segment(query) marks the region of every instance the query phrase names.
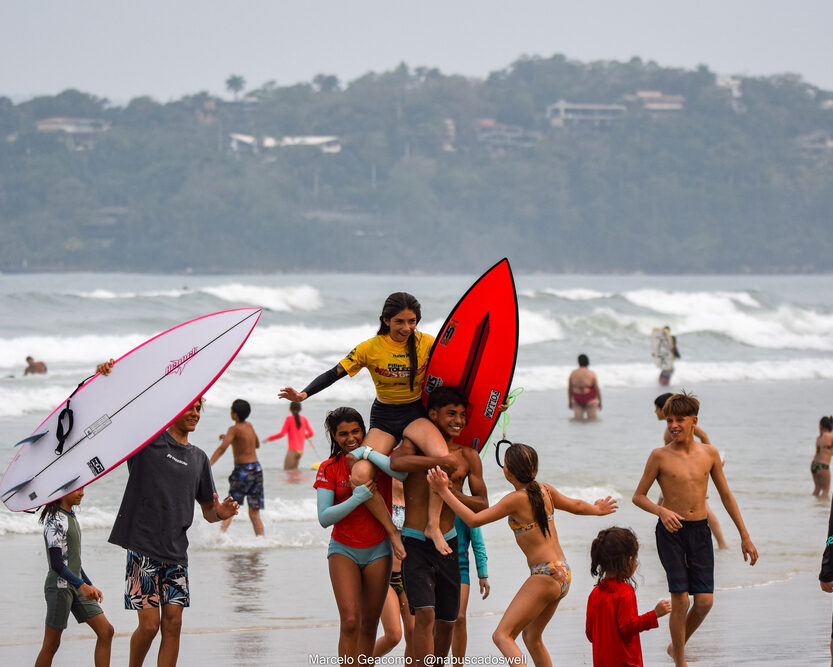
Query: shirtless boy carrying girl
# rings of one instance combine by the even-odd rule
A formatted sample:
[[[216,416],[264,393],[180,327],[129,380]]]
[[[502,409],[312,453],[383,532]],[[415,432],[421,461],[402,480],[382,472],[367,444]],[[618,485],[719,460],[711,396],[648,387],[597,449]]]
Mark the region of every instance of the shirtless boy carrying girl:
[[[646,464],[645,470],[633,497],[634,505],[659,517],[656,529],[657,549],[668,580],[672,609],[669,622],[672,643],[668,649],[677,667],[685,666],[685,643],[706,617],[713,604],[713,583],[714,560],[711,534],[707,524],[706,493],[710,475],[726,510],[738,529],[743,557],[753,566],[758,558],[758,553],[748,534],[739,509],[723,473],[719,452],[714,446],[695,441],[694,434],[698,419],[699,401],[692,395],[683,392],[670,397],[663,408],[671,441],[665,446],[653,450]],[[656,479],[665,498],[661,506],[651,501],[646,494]],[[694,595],[694,604],[689,612],[689,595]]]

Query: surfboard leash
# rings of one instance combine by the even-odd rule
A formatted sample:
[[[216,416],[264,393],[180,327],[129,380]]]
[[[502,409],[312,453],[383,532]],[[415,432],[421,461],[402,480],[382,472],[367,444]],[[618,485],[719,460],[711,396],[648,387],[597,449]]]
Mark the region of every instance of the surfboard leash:
[[[507,432],[510,420],[509,413],[509,408],[513,405],[515,401],[524,391],[524,387],[518,387],[510,391],[507,395],[503,405],[506,406],[498,418],[497,424],[501,431],[501,438],[496,444],[496,459],[500,467],[503,467],[499,459],[499,454],[500,444],[505,442],[511,444],[507,437]],[[481,453],[481,458],[485,457],[485,454],[491,441],[491,438],[484,447]]]

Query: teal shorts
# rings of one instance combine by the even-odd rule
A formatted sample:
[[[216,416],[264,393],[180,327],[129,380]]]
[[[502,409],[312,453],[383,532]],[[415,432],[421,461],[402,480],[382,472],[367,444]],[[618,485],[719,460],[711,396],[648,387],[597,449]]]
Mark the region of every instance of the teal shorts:
[[[97,601],[85,599],[73,586],[69,585],[65,588],[59,588],[54,585],[45,585],[44,592],[47,605],[45,624],[48,627],[61,630],[66,629],[70,612],[73,614],[78,623],[86,622],[90,618],[103,612]]]
[[[362,569],[367,565],[381,558],[392,556],[392,550],[389,538],[387,537],[376,545],[366,548],[358,548],[345,545],[331,538],[329,545],[327,557],[337,554],[343,555],[349,558]]]

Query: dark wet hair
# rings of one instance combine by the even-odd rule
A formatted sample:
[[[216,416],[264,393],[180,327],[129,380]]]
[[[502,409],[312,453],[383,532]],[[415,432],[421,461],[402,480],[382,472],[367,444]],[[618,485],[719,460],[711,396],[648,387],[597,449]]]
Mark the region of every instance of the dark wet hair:
[[[625,580],[632,584],[630,568],[630,560],[638,555],[639,544],[636,536],[632,529],[614,526],[600,531],[592,543],[590,551],[591,561],[591,574],[600,580],[604,578],[615,578]]]
[[[43,506],[41,514],[38,521],[42,525],[46,520],[46,519],[56,514],[59,509],[61,504],[61,500],[55,500]]]
[[[301,420],[299,414],[301,411],[301,403],[293,401],[294,402],[290,402],[289,409],[293,416],[297,428],[301,429]]]
[[[367,431],[365,425],[362,415],[358,411],[351,407],[339,407],[329,412],[325,418],[324,425],[329,437],[331,444],[330,458],[334,458],[344,453],[335,440],[335,435],[338,427],[341,423],[350,422],[357,422],[360,426],[364,437]]]
[[[698,399],[692,394],[683,391],[673,395],[667,400],[662,412],[667,419],[670,416],[680,417],[691,416],[698,416],[700,404]]]
[[[535,479],[538,469],[538,456],[536,450],[530,446],[520,443],[512,443],[506,451],[504,459],[504,467],[510,471],[519,482],[526,485],[526,491],[532,507],[534,518],[545,537],[550,533],[549,522],[541,486]]]
[[[237,399],[231,404],[231,409],[236,415],[241,422],[245,421],[251,412],[251,408],[250,404],[246,401],[242,399]]]
[[[465,407],[468,405],[468,400],[462,389],[457,386],[440,386],[428,395],[427,406],[427,410],[438,410],[449,405],[461,405]]]
[[[829,431],[833,431],[833,416],[823,416],[820,421],[820,427],[824,430]]]
[[[656,408],[662,410],[664,407],[668,399],[672,397],[672,393],[668,392],[657,396],[654,402]]]
[[[384,319],[391,319],[397,314],[405,310],[410,310],[415,313],[418,324],[421,319],[421,305],[413,295],[405,292],[397,292],[389,295],[384,303],[382,311],[379,317],[380,325],[377,335],[389,334],[390,329],[389,325],[385,323]],[[410,388],[413,392],[415,378],[418,370],[418,362],[416,344],[416,331],[407,340],[410,368],[409,372]]]
[[[578,363],[580,367],[585,367],[589,366],[589,358],[584,354],[580,354],[578,357]]]

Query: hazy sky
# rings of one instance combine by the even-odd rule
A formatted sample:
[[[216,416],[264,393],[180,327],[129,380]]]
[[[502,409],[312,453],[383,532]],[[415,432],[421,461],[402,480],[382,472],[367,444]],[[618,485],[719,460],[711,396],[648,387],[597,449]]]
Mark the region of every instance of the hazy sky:
[[[667,66],[692,68],[701,63],[718,72],[760,75],[794,71],[813,84],[833,91],[833,0],[696,0],[572,0],[420,0],[412,2],[385,0],[0,0],[0,93],[16,99],[75,88],[121,103],[143,94],[165,101],[203,90],[225,95],[225,78],[240,73],[252,89],[271,79],[282,85],[311,80],[316,73],[335,74],[345,83],[367,72],[390,69],[403,60],[412,67],[423,65],[454,73],[484,77],[491,71],[503,68],[523,54],[549,56],[557,52],[580,61],[604,59],[627,60],[635,56]]]

